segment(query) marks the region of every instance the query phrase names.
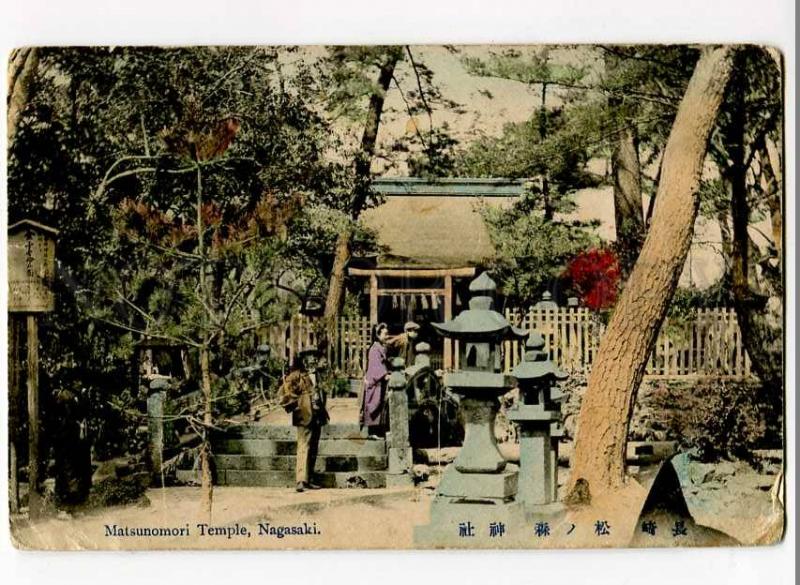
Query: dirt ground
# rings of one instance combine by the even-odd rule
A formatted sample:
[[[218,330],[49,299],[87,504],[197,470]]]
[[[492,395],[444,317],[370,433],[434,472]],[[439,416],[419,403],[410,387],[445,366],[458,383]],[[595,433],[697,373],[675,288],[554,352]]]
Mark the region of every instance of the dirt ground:
[[[18,547],[29,549],[69,550],[80,549],[243,549],[414,548],[414,526],[427,524],[437,476],[435,467],[431,479],[419,486],[373,490],[318,490],[299,494],[290,489],[219,487],[214,490],[214,511],[210,522],[199,513],[200,492],[198,487],[174,487],[148,490],[144,502],[29,522],[24,516],[12,517],[12,534]],[[726,533],[746,545],[756,544],[777,516],[771,489],[776,476],[757,472],[744,464],[698,464],[687,459],[679,473],[690,512],[698,524]],[[620,536],[622,528],[629,533],[638,529],[636,513],[630,512],[643,502],[644,494],[633,489],[607,510],[618,538],[599,541],[592,532],[596,514],[584,510],[550,518],[551,538],[528,538],[521,545],[527,547],[629,546],[629,542]],[[124,536],[119,533],[141,528],[169,528],[176,532],[184,528],[188,535],[150,536]],[[698,544],[687,540],[683,542],[652,541],[652,545],[664,546]],[[583,531],[566,536],[573,522]],[[210,531],[199,526],[205,523],[218,529]],[[521,546],[508,540],[508,546]],[[566,481],[566,469],[561,476]]]
[[[285,488],[216,487],[214,491],[214,507],[211,521],[200,514],[200,489],[196,487],[174,487],[148,490],[142,503],[108,508],[30,522],[23,516],[12,517],[12,534],[18,547],[30,549],[133,549],[400,549],[414,548],[414,527],[429,523],[430,506],[440,474],[445,467],[415,466],[417,473],[428,478],[417,486],[381,489],[318,490],[301,493]],[[692,519],[699,525],[730,536],[745,545],[774,542],[781,532],[782,511],[775,501],[774,487],[781,465],[775,459],[759,471],[744,463],[724,462],[702,464],[683,454],[673,460]],[[613,537],[598,539],[593,530],[599,514],[596,509],[571,511],[529,521],[530,531],[523,539],[492,542],[497,546],[541,548],[612,546],[631,546],[631,535],[639,532],[638,515],[647,492],[635,483],[618,500],[604,504],[603,516],[613,528]],[[352,399],[335,399],[328,402],[332,422],[353,422],[357,420],[357,402]],[[717,541],[671,539],[668,525],[663,525],[661,539],[639,539],[646,546],[692,546],[712,544]],[[152,536],[124,536],[119,533],[142,528],[170,528],[174,533],[184,529],[184,535]],[[290,424],[289,415],[279,409],[263,414],[262,421],[272,424]],[[550,533],[547,537],[536,537],[533,528],[538,521],[547,521]],[[570,469],[562,467],[559,474],[562,498]],[[202,524],[213,526],[216,530],[203,529]]]

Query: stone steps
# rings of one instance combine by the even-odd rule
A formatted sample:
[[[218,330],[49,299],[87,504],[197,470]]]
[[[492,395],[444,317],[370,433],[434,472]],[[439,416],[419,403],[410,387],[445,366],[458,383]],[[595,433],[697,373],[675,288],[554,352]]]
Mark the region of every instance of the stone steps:
[[[269,457],[245,455],[221,455],[217,454],[214,459],[217,469],[252,471],[291,471],[295,469],[296,457],[292,456],[279,456]],[[341,455],[339,456],[327,456],[317,457],[315,468],[315,472],[386,471],[388,464],[387,456],[363,457]]]
[[[217,485],[248,487],[295,487],[295,471],[278,471],[274,470],[266,471],[240,470],[227,469],[217,471],[216,481]],[[382,488],[387,486],[386,471],[357,471],[353,472],[327,472],[315,474],[315,482],[325,488]]]
[[[220,485],[237,486],[293,487],[295,483],[296,447],[296,429],[289,425],[244,424],[215,433],[212,438],[212,449],[214,456],[216,484]],[[367,438],[363,437],[357,424],[329,424],[322,429],[315,469],[315,482],[326,488],[378,488],[387,486],[388,455],[385,439]]]
[[[245,439],[228,438],[214,440],[212,450],[216,454],[248,455],[264,457],[296,455],[296,444],[295,440]],[[386,455],[386,445],[384,440],[367,439],[322,439],[319,443],[318,456],[338,456],[373,457]]]

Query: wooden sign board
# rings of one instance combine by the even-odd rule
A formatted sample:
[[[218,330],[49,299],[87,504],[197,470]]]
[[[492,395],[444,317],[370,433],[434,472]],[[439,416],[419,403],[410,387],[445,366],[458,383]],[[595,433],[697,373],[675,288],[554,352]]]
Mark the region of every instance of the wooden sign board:
[[[9,312],[22,312],[31,313],[52,311],[54,307],[54,294],[52,286],[55,274],[55,238],[57,230],[29,220],[23,220],[9,227],[8,232],[9,301],[8,306]]]

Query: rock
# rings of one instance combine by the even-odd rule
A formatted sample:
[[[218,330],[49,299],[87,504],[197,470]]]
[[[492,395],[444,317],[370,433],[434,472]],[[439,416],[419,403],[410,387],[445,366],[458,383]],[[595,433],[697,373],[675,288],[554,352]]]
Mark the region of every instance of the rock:
[[[733,462],[729,461],[722,461],[717,463],[715,467],[715,472],[718,477],[722,478],[735,475],[737,471],[737,464]]]
[[[420,464],[416,464],[412,466],[412,476],[415,483],[420,483],[425,481],[429,478],[430,474],[430,469],[428,465]]]
[[[662,430],[654,430],[652,433],[654,440],[659,441],[666,441],[667,439],[667,432]]]
[[[439,449],[433,448],[422,448],[415,450],[414,455],[415,460],[432,465],[439,464],[447,464],[452,462],[458,454],[460,447],[444,447]]]

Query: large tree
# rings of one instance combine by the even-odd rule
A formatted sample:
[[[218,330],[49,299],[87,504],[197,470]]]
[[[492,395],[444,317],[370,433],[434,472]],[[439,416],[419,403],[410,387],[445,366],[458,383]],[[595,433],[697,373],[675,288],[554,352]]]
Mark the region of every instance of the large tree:
[[[664,152],[659,187],[650,228],[637,261],[624,289],[599,348],[580,410],[571,477],[572,495],[577,495],[588,484],[589,495],[621,488],[625,480],[625,453],[629,421],[638,387],[688,254],[699,203],[698,194],[709,137],[713,128],[733,66],[734,49],[730,47],[709,47],[703,49],[680,105]]]

